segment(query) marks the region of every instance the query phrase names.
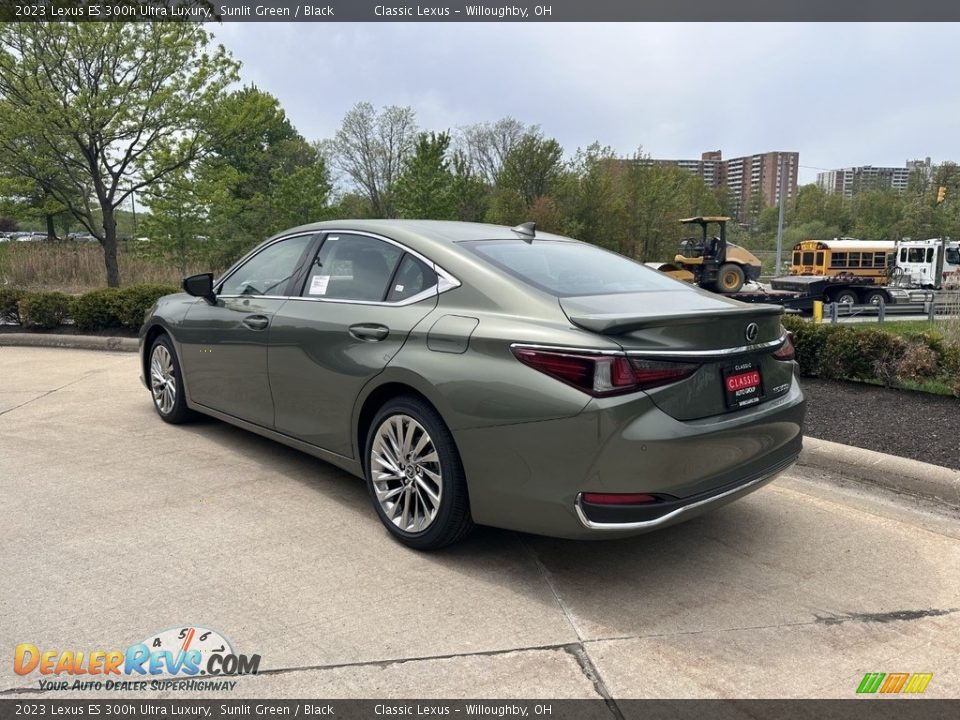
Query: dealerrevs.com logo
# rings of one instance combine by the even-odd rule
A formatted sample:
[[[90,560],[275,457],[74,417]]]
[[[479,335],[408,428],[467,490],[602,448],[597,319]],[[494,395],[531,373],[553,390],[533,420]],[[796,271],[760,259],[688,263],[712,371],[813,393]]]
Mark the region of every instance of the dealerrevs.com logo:
[[[197,626],[184,626],[149,635],[146,639],[123,650],[73,650],[43,649],[32,643],[19,643],[14,650],[14,670],[18,675],[27,676],[36,673],[44,677],[39,678],[39,690],[188,690],[193,691],[232,690],[238,682],[221,677],[257,674],[261,658],[259,654],[248,655],[235,653],[231,643],[220,632]]]

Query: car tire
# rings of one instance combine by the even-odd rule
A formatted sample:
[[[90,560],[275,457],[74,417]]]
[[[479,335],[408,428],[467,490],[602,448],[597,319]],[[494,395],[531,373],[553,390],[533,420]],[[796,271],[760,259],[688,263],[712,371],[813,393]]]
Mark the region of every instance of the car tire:
[[[840,291],[833,297],[832,301],[838,304],[845,304],[854,305],[858,303],[858,296],[854,291],[848,290]]]
[[[165,334],[160,334],[151,346],[147,370],[149,386],[155,410],[163,421],[173,424],[181,424],[190,420],[195,414],[187,407],[183,385],[180,365],[170,337]]]
[[[880,290],[876,290],[867,293],[865,297],[865,304],[879,305],[881,300],[886,304],[891,303],[886,293]]]
[[[725,263],[719,269],[715,287],[718,292],[723,293],[730,294],[738,292],[742,289],[745,281],[745,274],[741,267],[732,263]]]
[[[435,550],[458,541],[467,535],[474,526],[470,512],[466,480],[461,460],[451,433],[436,410],[420,398],[412,396],[401,396],[388,401],[377,413],[371,424],[364,453],[367,485],[374,507],[381,521],[393,537],[408,547],[419,550]]]

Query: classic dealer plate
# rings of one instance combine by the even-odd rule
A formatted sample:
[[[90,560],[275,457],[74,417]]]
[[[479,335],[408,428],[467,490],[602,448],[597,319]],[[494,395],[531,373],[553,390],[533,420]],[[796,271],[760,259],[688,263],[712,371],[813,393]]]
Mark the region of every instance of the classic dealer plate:
[[[759,403],[763,395],[762,377],[759,369],[754,362],[744,362],[722,369],[722,376],[726,398],[728,408],[740,408]]]

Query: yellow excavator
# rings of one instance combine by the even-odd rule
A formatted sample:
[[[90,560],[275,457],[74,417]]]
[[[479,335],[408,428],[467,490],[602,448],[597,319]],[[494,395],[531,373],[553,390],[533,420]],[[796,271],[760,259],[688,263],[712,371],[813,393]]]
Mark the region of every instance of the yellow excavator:
[[[658,270],[676,278],[722,294],[738,293],[746,281],[757,281],[760,275],[761,261],[747,250],[726,239],[726,224],[731,218],[722,216],[699,216],[679,220],[685,226],[699,225],[700,235],[681,239],[679,252],[672,263],[658,263],[652,265]],[[711,234],[709,228],[714,225],[718,228],[716,234]]]

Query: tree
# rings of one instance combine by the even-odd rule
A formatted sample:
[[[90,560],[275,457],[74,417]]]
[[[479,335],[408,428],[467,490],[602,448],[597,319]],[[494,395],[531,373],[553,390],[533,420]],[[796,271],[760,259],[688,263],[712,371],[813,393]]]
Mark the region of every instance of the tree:
[[[209,234],[240,251],[287,227],[321,219],[326,215],[331,185],[327,165],[318,147],[307,142],[293,126],[275,97],[254,87],[246,87],[223,96],[211,111],[211,141],[206,155],[200,164],[199,174],[214,178],[227,193],[227,201],[209,205]]]
[[[413,110],[409,107],[387,106],[378,113],[370,103],[362,102],[354,106],[345,116],[334,138],[328,143],[329,153],[334,165],[368,196],[374,214],[378,217],[395,217],[395,209],[391,195],[394,185],[411,153],[418,133]]]
[[[514,191],[522,197],[528,206],[532,204],[536,198],[549,194],[555,181],[559,179],[562,171],[563,149],[555,139],[546,139],[537,134],[530,133],[522,137],[511,149],[504,160],[497,183],[498,187]]]
[[[0,23],[0,153],[25,166],[57,171],[51,192],[103,246],[107,285],[119,287],[117,209],[133,195],[168,175],[187,167],[203,152],[210,136],[205,132],[206,111],[228,83],[235,79],[237,66],[221,45],[210,51],[210,35],[197,23]]]
[[[413,154],[395,185],[394,195],[396,208],[400,218],[452,219],[456,218],[456,200],[453,194],[454,179],[447,156],[451,137],[447,132],[439,133],[421,133],[417,140]]]
[[[463,128],[460,133],[461,150],[468,159],[474,171],[490,185],[496,185],[499,181],[502,168],[513,147],[525,136],[539,134],[539,126],[527,126],[512,117],[505,117],[492,124],[488,123],[479,123]]]

